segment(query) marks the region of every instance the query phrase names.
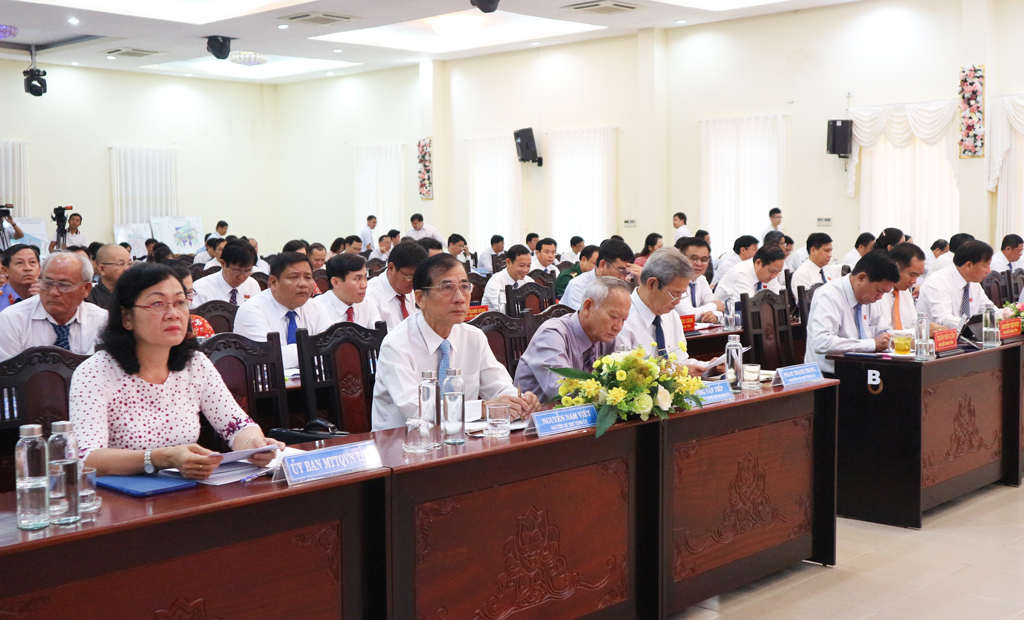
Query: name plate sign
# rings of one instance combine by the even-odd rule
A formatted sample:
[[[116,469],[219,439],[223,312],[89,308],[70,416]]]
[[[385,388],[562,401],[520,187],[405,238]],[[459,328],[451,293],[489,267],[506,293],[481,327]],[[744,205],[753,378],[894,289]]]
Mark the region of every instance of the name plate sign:
[[[1003,339],[1019,337],[1021,334],[1021,317],[1003,320],[998,323],[1000,338]]]
[[[958,331],[951,329],[937,330],[933,335],[935,344],[935,352],[942,352],[952,350],[958,348]]]
[[[771,384],[773,386],[791,387],[792,386],[816,381],[824,379],[820,369],[816,364],[811,363],[809,364],[796,365],[777,369],[776,373]]]
[[[382,467],[382,462],[373,440],[369,440],[330,447],[291,456],[284,457],[282,467],[289,485],[302,483]]]
[[[490,306],[486,305],[477,305],[475,306],[470,306],[465,321],[467,322],[471,320],[479,315],[488,311]]]
[[[705,387],[696,392],[697,396],[701,398],[702,404],[710,404],[735,400],[735,395],[731,390],[728,381],[714,381],[705,383]]]
[[[696,315],[683,315],[679,318],[681,318],[682,325],[684,332],[689,332],[696,331]]]
[[[543,437],[578,430],[595,427],[596,425],[597,411],[594,405],[584,405],[580,406],[569,407],[534,413],[530,418],[530,424],[524,432],[536,432],[538,436]]]

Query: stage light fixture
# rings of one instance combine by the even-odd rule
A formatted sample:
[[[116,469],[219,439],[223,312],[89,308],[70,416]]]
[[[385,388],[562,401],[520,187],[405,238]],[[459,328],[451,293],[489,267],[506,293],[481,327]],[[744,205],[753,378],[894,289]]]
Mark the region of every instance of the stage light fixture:
[[[228,58],[230,54],[231,42],[231,38],[222,36],[212,36],[207,38],[207,51],[211,53],[216,59],[224,60]]]
[[[498,8],[499,0],[470,0],[472,5],[476,7],[485,13],[492,13]]]
[[[0,24],[0,39],[13,38],[17,36],[19,31],[17,27],[10,25]]]
[[[36,53],[34,45],[30,47],[31,59],[31,64],[29,68],[23,72],[25,92],[37,97],[40,97],[47,92],[47,84],[45,79],[46,71],[38,69],[36,65]]]

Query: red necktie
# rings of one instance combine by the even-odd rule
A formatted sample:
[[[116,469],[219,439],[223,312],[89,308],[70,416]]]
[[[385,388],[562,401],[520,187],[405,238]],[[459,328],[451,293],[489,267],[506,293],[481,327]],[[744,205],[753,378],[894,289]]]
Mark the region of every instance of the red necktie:
[[[404,295],[398,295],[396,296],[399,301],[401,308],[403,319],[408,318],[409,314],[406,305],[406,300]]]
[[[352,307],[349,307],[346,311],[346,321],[349,322],[353,322],[354,320],[354,311]]]

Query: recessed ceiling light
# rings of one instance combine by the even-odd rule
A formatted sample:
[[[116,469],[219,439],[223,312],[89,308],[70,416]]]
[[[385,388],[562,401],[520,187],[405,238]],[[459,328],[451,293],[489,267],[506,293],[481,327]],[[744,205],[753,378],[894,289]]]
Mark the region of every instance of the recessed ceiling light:
[[[71,65],[74,66],[79,66],[80,63],[78,62],[72,62]]]
[[[80,23],[78,19],[74,17],[72,17],[67,20],[69,24],[73,25],[77,25]]]
[[[336,49],[332,51],[335,53],[341,53],[344,51],[340,49]]]
[[[327,72],[326,75],[328,76],[332,76],[335,74],[332,72]]]
[[[686,24],[688,20],[682,19],[674,21],[676,22],[674,23],[678,25]]]
[[[539,42],[532,42],[531,45],[534,46],[539,46],[542,44]]]
[[[268,55],[268,64],[249,67],[221,61],[209,56],[189,60],[168,62],[143,66],[142,69],[162,71],[179,75],[186,72],[191,74],[259,81],[297,75],[319,73],[322,77],[325,72],[359,65],[359,63],[341,61]]]
[[[284,30],[289,28],[289,25],[285,24],[281,24],[276,27],[279,29]]]
[[[511,43],[535,41],[544,38],[604,29],[604,27],[570,21],[544,18],[498,10],[482,16],[476,9],[458,12],[383,26],[345,31],[310,38],[312,39],[404,50],[434,54],[488,47]]]
[[[106,59],[111,60],[116,60],[116,57],[111,55],[108,55],[107,57],[106,55]]]

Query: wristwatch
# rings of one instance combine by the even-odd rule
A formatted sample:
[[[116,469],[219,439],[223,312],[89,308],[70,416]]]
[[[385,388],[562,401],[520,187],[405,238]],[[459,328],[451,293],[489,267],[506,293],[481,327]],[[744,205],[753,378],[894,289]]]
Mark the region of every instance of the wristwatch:
[[[144,472],[147,474],[154,474],[156,470],[152,462],[152,449],[147,449],[144,453]]]

